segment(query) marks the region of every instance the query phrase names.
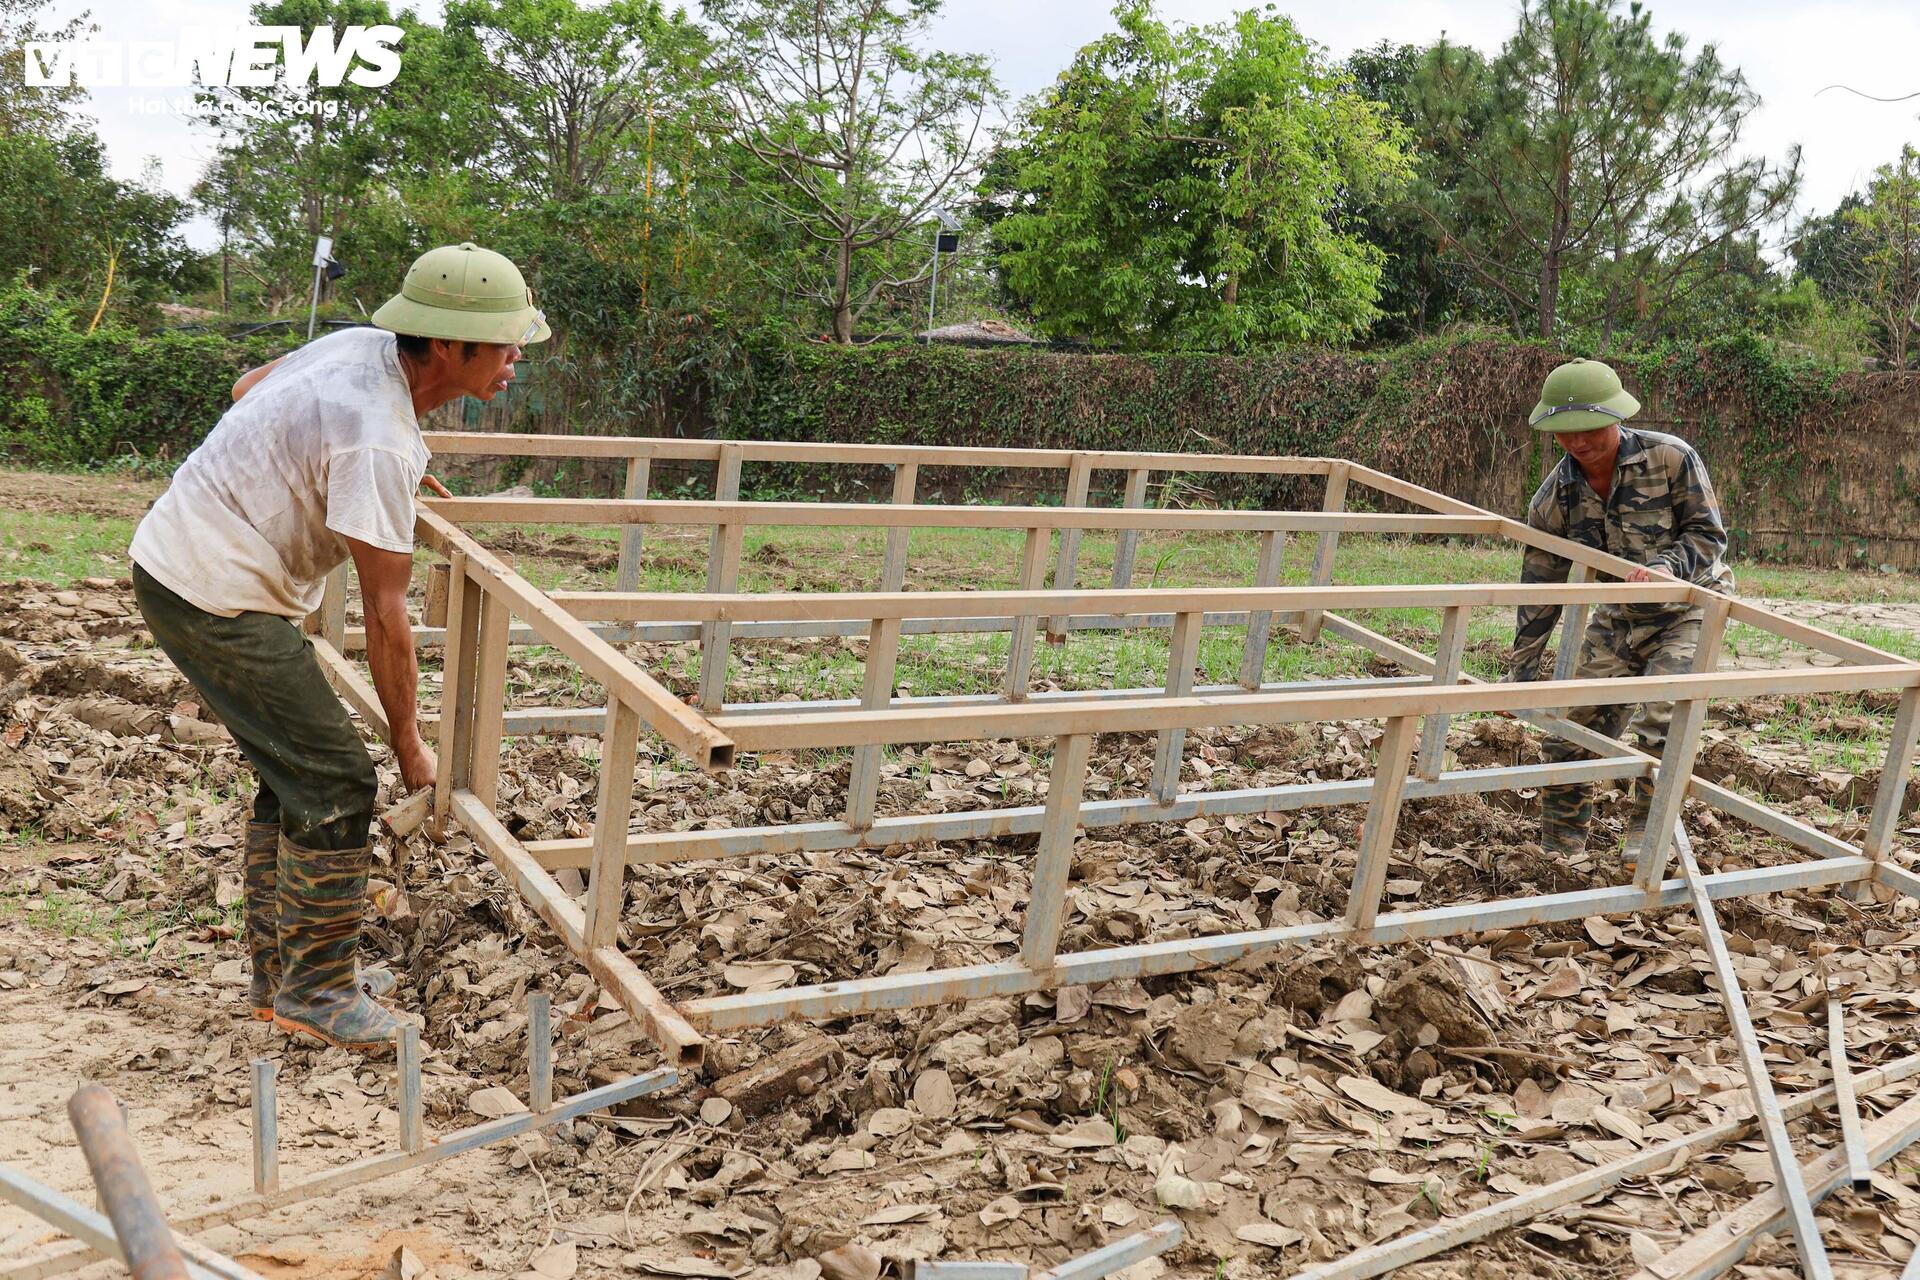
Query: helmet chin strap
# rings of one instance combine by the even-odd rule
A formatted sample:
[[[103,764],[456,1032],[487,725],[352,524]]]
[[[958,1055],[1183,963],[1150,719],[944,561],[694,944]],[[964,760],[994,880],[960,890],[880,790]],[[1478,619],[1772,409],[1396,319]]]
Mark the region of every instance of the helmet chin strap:
[[[1574,411],[1581,411],[1602,413],[1619,421],[1627,421],[1627,416],[1604,405],[1588,403],[1571,403],[1566,405],[1552,406],[1534,420],[1535,423],[1546,420],[1557,414]]]

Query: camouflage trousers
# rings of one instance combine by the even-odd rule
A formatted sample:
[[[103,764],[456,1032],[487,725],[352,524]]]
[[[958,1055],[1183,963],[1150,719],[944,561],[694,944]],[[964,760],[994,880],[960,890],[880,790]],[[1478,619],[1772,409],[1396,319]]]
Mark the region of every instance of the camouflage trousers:
[[[252,816],[254,823],[279,826],[293,844],[310,850],[349,850],[367,847],[377,795],[377,777],[368,751],[322,671],[309,640],[287,618],[250,611],[229,619],[200,609],[167,588],[136,564],[132,571],[135,599],[155,640],[227,728],[257,774],[259,784]]]
[[[1617,678],[1685,673],[1691,670],[1700,635],[1702,614],[1698,608],[1649,620],[1630,618],[1618,609],[1603,608],[1595,612],[1583,640],[1574,678]],[[1569,709],[1566,719],[1616,739],[1629,727],[1641,748],[1657,756],[1664,750],[1673,711],[1672,701],[1640,705],[1624,704]],[[1592,785],[1585,783],[1541,789],[1542,823],[1587,828],[1593,817]],[[1592,753],[1559,737],[1548,737],[1541,753],[1549,764],[1594,758]],[[1634,783],[1634,803],[1644,805],[1651,797],[1649,784],[1640,779]]]

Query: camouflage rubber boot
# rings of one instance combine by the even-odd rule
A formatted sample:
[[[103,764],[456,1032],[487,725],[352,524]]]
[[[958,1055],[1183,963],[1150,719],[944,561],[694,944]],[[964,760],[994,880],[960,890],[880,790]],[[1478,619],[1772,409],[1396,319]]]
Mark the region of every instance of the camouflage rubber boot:
[[[281,837],[278,867],[279,943],[282,977],[273,1005],[273,1024],[284,1031],[317,1039],[329,1045],[363,1051],[393,1051],[401,1024],[398,1018],[366,994],[358,980],[355,963],[371,859],[371,846],[342,851],[310,850]]]
[[[278,916],[277,869],[281,829],[278,823],[247,823],[244,874],[245,925],[252,972],[249,997],[252,1018],[265,1022],[272,1021],[281,972],[278,944]],[[375,966],[359,970],[359,983],[369,996],[380,997],[390,994],[398,985],[393,974],[384,967]]]
[[[1643,779],[1635,779],[1631,784],[1623,840],[1623,860],[1628,867],[1636,866],[1646,833],[1653,792],[1651,784]]]
[[[1541,794],[1541,845],[1548,854],[1569,859],[1584,854],[1593,816],[1593,808],[1590,786],[1576,785],[1543,788]]]
[[[281,973],[278,946],[278,922],[277,867],[281,829],[278,823],[248,823],[246,829],[245,858],[243,872],[245,930],[251,965],[250,1004],[253,1018],[270,1022]]]

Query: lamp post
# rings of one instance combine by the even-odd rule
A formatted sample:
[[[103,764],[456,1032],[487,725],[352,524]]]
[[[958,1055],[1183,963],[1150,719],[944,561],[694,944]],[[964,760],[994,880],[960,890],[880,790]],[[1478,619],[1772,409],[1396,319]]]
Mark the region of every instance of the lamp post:
[[[933,210],[938,226],[935,239],[930,271],[929,314],[928,326],[929,336],[933,328],[937,293],[938,267],[941,254],[958,252],[960,221],[952,212],[943,206],[938,206]]]
[[[331,257],[332,238],[320,235],[317,239],[313,260],[315,272],[310,305],[308,340],[312,339],[316,325],[318,298],[323,279],[329,282],[339,279],[347,273],[346,267]]]

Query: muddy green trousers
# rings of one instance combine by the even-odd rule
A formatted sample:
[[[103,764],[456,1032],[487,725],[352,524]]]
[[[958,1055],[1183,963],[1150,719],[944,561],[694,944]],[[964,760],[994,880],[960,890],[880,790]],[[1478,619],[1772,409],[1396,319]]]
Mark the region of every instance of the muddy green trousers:
[[[1702,614],[1697,608],[1647,619],[1634,619],[1617,609],[1597,609],[1585,633],[1574,678],[1599,679],[1687,673],[1691,668],[1700,637]],[[1570,709],[1566,718],[1616,739],[1630,726],[1641,748],[1658,757],[1665,747],[1673,712],[1672,701],[1637,706],[1631,703]],[[1591,783],[1545,788],[1541,792],[1542,821],[1585,828],[1593,817]],[[1561,738],[1548,736],[1541,753],[1550,764],[1593,758],[1591,753]],[[1644,781],[1635,784],[1637,801],[1643,802],[1650,790]]]
[[[370,755],[322,671],[309,639],[287,618],[252,611],[228,618],[202,611],[164,586],[136,564],[132,571],[135,599],[155,641],[228,729],[259,777],[252,821],[280,825],[287,839],[304,849],[337,850],[363,849],[369,842],[378,784]]]

